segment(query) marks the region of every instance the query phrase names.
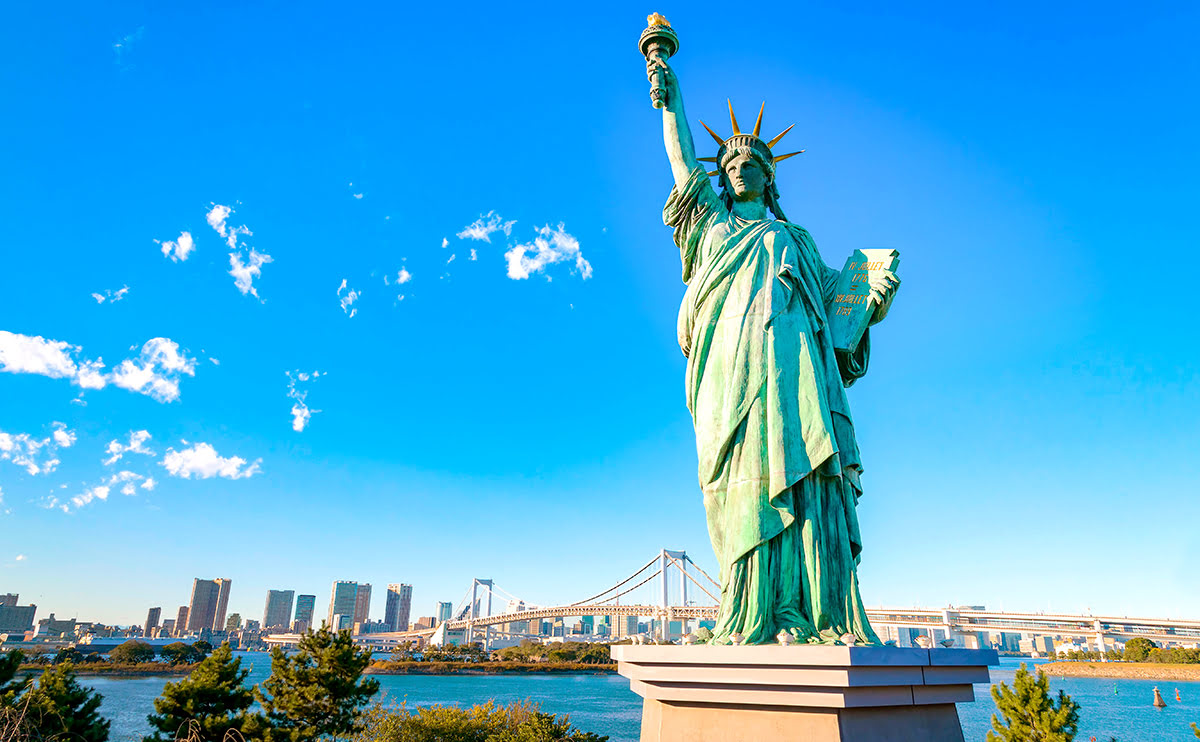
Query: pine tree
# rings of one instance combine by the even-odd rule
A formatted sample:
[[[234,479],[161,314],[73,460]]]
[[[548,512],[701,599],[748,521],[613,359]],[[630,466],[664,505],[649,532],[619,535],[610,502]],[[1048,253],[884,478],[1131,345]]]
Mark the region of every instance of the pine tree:
[[[1056,704],[1051,698],[1049,691],[1049,681],[1046,675],[1039,670],[1035,679],[1023,662],[1015,675],[1012,690],[1004,683],[992,687],[992,696],[1000,713],[1004,718],[1004,724],[993,714],[992,723],[993,730],[987,733],[987,742],[1071,742],[1077,733],[1079,704],[1060,690]]]
[[[73,663],[66,662],[45,670],[29,690],[23,700],[27,705],[21,730],[23,739],[36,740],[71,740],[75,742],[107,742],[110,723],[101,717],[98,712],[103,696],[77,683]]]
[[[144,738],[144,742],[167,742],[175,739],[180,733],[193,734],[206,742],[220,742],[229,730],[244,732],[258,721],[246,713],[254,699],[252,690],[243,684],[249,671],[241,669],[241,658],[233,658],[229,643],[224,643],[206,658],[184,680],[166,685],[161,696],[154,701],[155,714],[147,718],[156,733]]]
[[[5,654],[0,654],[0,709],[14,704],[16,698],[27,685],[28,680],[14,680],[25,656],[22,651],[15,649]]]
[[[318,631],[310,631],[301,639],[297,654],[288,657],[278,646],[272,652],[272,673],[256,690],[256,696],[267,713],[267,738],[272,741],[305,742],[324,736],[342,736],[356,733],[360,729],[361,709],[379,689],[378,681],[362,679],[362,674],[371,661],[370,650],[356,650],[348,631],[334,633],[324,626]]]

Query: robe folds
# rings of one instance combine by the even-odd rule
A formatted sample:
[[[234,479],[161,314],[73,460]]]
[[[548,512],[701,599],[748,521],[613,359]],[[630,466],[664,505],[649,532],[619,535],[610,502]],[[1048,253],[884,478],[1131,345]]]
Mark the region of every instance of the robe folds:
[[[773,642],[782,629],[801,641],[831,643],[852,632],[862,643],[877,643],[860,602],[856,572],[861,543],[856,512],[862,468],[845,388],[866,373],[870,340],[866,336],[851,355],[834,351],[826,317],[840,273],[825,265],[806,230],[785,221],[740,219],[721,202],[703,169],[695,169],[682,189],[674,188],[664,209],[664,222],[673,228],[687,286],[677,323],[680,346],[687,358],[686,393],[696,432],[699,472],[710,537],[721,568],[721,605],[713,642],[728,643],[730,634],[741,633],[747,643]]]

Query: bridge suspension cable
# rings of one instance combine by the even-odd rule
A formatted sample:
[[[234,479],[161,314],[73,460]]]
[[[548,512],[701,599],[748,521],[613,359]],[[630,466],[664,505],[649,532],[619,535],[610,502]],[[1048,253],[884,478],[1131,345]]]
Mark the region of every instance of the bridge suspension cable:
[[[604,591],[586,599],[569,604],[570,607],[591,603],[605,595],[617,590],[627,583],[631,581],[658,561],[660,557],[656,555],[641,568],[636,571],[627,578],[614,586],[609,588]],[[600,602],[607,602],[630,591],[626,591]],[[646,580],[630,589],[631,590],[644,584]]]

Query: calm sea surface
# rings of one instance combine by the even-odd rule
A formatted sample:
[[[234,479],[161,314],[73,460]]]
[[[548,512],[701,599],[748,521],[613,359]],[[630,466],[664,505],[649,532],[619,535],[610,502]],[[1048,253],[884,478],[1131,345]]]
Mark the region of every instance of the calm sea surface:
[[[539,703],[545,712],[569,713],[574,724],[581,729],[609,736],[612,742],[638,742],[642,700],[630,691],[627,679],[613,675],[539,675],[453,676],[392,675],[374,677],[381,682],[381,695],[375,700],[391,707],[407,700],[408,706],[447,705],[472,705],[494,699],[500,703],[529,698]],[[1079,742],[1087,742],[1092,735],[1102,742],[1114,737],[1123,742],[1167,742],[1194,739],[1188,724],[1200,721],[1200,683],[1183,683],[1075,678],[1050,678],[1053,690],[1063,690],[1082,705]],[[153,701],[172,678],[159,676],[134,678],[82,677],[81,681],[105,695],[100,711],[112,721],[111,738],[115,742],[135,741],[150,730],[144,718],[153,711]],[[982,742],[990,726],[990,719],[995,710],[987,685],[976,685],[976,702],[958,706],[967,742]],[[270,669],[270,656],[260,653],[241,653],[244,665],[253,667],[247,682],[254,683],[266,678]],[[1010,681],[1021,660],[1002,658],[1000,667],[992,669],[992,682]],[[1153,686],[1158,685],[1169,705],[1162,711],[1151,706]],[[1182,702],[1174,701],[1176,687],[1181,692]]]

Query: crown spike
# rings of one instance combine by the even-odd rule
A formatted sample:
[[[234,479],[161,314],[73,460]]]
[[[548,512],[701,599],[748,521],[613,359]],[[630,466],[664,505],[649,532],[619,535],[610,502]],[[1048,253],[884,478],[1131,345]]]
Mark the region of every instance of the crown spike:
[[[699,121],[702,125],[708,132],[718,144],[720,146],[724,146],[724,140],[719,136],[710,128],[702,121]]]
[[[805,150],[801,150],[799,151],[773,157],[773,162],[777,163],[781,161],[805,152]]]
[[[706,162],[717,163],[719,158],[715,157],[698,157],[697,160],[701,162]]]
[[[788,126],[785,130],[775,137],[768,142],[768,148],[773,147],[793,128],[795,124],[791,124],[793,125]]]
[[[718,175],[719,170],[714,170],[712,171],[707,171],[706,174],[710,177],[712,177]]]
[[[736,135],[741,133],[739,126],[732,107],[731,100],[727,99],[733,134]]]
[[[763,115],[765,108],[765,100],[760,108],[760,110],[754,128],[753,132],[753,136],[758,137],[760,133]]]

